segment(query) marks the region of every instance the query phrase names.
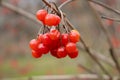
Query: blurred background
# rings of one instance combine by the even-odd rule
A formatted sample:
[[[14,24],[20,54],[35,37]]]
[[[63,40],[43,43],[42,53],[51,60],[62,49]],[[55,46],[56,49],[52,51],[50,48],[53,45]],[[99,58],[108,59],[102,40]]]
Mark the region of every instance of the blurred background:
[[[43,75],[57,75],[64,74],[62,75],[69,74],[78,74],[87,73],[84,69],[77,65],[80,63],[91,69],[95,71],[96,69],[97,71],[98,67],[83,50],[79,50],[79,55],[80,56],[75,59],[70,59],[69,57],[62,59],[57,59],[49,55],[50,54],[41,57],[43,58],[37,59],[33,58],[31,55],[31,51],[29,47],[29,41],[37,36],[37,32],[38,32],[40,26],[25,17],[18,14],[4,7],[0,6],[0,78],[22,77],[38,76]],[[108,52],[108,50],[109,46],[104,33],[101,28],[102,27],[97,20],[97,18],[93,15],[95,15],[92,9],[92,8],[95,9],[97,13],[101,16],[106,16],[119,19],[118,15],[104,8],[93,3],[89,3],[85,0],[76,0],[71,3],[63,7],[62,10],[66,13],[68,18],[81,34],[87,45],[93,49],[108,57],[110,56]],[[37,10],[41,9],[43,7],[44,3],[40,0],[3,0],[17,7],[21,8],[30,13],[35,14]],[[120,49],[120,23],[110,20],[102,19],[102,22],[106,28],[106,29],[110,31],[111,35],[112,35],[111,40],[115,48],[117,53],[119,53],[120,52],[119,47]],[[113,8],[120,10],[120,0],[98,0]],[[107,68],[108,71],[114,73],[112,74],[117,74],[116,69],[111,68],[111,67],[106,64],[102,64]],[[66,0],[48,0],[50,1],[54,1],[58,6]]]

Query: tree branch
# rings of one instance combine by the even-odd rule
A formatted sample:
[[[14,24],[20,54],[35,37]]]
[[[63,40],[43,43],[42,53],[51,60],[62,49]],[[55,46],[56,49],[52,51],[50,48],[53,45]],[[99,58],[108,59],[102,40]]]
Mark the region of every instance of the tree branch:
[[[31,20],[37,24],[41,25],[42,23],[36,19],[35,15],[31,14],[32,13],[26,12],[26,11],[22,9],[12,5],[4,1],[1,1],[1,6],[5,7],[15,12],[20,14],[25,17]]]
[[[74,0],[68,0],[64,2],[59,6],[59,10],[60,9],[64,6],[73,1],[76,1]]]
[[[97,74],[97,73],[91,70],[80,64],[78,64],[78,67],[80,67],[87,71],[88,72],[93,74]]]
[[[116,9],[114,9],[111,7],[103,3],[98,0],[87,0],[89,1],[99,5],[115,13],[119,15],[120,15],[120,11]]]
[[[108,17],[106,16],[101,16],[102,19],[106,19],[118,22],[120,22],[120,19]]]

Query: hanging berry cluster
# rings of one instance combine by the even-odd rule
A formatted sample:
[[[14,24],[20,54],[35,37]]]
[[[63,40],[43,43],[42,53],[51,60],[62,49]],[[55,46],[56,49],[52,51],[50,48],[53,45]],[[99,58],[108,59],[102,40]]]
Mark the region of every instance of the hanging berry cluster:
[[[42,10],[38,10],[36,14],[37,19],[43,23],[43,27],[40,30],[38,35],[36,39],[32,39],[29,44],[30,44],[30,48],[32,49],[32,53],[33,57],[38,58],[40,58],[42,55],[50,53],[53,56],[57,58],[63,58],[67,56],[67,55],[71,58],[76,58],[78,55],[78,50],[76,46],[76,43],[80,40],[80,36],[79,32],[75,30],[71,30],[64,24],[65,22],[63,20],[63,15],[62,18],[56,14],[56,13],[52,11],[53,12],[49,13],[45,10],[43,8]],[[62,21],[64,22],[62,25]]]

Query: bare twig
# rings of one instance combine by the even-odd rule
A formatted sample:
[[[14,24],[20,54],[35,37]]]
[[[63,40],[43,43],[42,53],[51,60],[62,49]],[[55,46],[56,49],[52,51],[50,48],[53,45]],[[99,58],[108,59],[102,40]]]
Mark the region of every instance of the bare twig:
[[[68,0],[66,1],[59,6],[59,10],[60,9],[67,4],[73,1],[76,1],[74,0]]]
[[[82,42],[84,46],[86,51],[87,51],[89,56],[97,63],[104,73],[110,76],[111,76],[101,64],[98,60],[93,54],[89,48],[86,44],[82,38],[81,41]]]
[[[108,17],[106,16],[101,16],[102,19],[106,19],[118,22],[120,22],[120,19]]]
[[[87,71],[88,72],[94,74],[98,74],[96,72],[92,71],[92,70],[87,68],[84,66],[80,64],[78,64],[78,67],[80,67]]]
[[[51,8],[60,16],[60,13],[54,8],[45,0],[42,0],[47,6]]]
[[[119,15],[120,15],[120,11],[116,9],[114,9],[111,7],[103,3],[98,0],[87,0],[89,1],[99,5],[115,13]]]
[[[41,25],[41,22],[36,19],[36,17],[32,14],[28,12],[27,12],[24,10],[20,8],[14,6],[4,1],[2,1],[1,4],[1,6],[5,7],[15,12],[20,14],[25,17],[33,21],[37,24]]]
[[[109,52],[110,50],[110,54],[115,63],[117,69],[120,70],[120,67],[118,63],[118,60],[116,59],[116,55],[114,55],[113,49],[110,48]]]

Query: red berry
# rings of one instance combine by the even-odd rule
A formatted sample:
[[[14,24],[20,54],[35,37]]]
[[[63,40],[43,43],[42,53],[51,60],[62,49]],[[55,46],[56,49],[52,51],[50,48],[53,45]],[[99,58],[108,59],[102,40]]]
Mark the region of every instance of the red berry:
[[[42,10],[38,10],[36,14],[37,19],[43,22],[44,23],[45,18],[47,14],[47,11],[43,9]]]
[[[35,58],[39,58],[43,55],[37,51],[32,50],[32,56]]]
[[[71,53],[75,52],[76,48],[77,48],[75,43],[71,42],[70,42],[65,46],[67,47],[65,47],[67,52],[70,53]]]
[[[68,42],[68,34],[66,33],[64,34],[62,34],[62,39],[61,37],[62,41],[62,44],[65,46]]]
[[[39,48],[39,52],[45,54],[47,54],[49,52],[49,48],[44,45],[45,44],[40,43],[38,47]]]
[[[42,36],[44,35],[40,34],[39,34],[37,38],[38,42],[41,43],[42,41]]]
[[[53,49],[51,50],[50,51],[51,55],[57,58],[59,58],[57,54],[57,49]]]
[[[68,56],[71,58],[76,58],[78,55],[78,49],[76,49],[75,52],[71,53],[68,53]]]
[[[29,44],[29,45],[32,50],[36,50],[37,52],[39,43],[36,39],[32,39]]]
[[[70,41],[75,43],[79,41],[80,39],[80,35],[78,31],[74,30],[72,30],[69,35]]]
[[[58,40],[60,37],[60,32],[59,31],[55,29],[51,29],[49,35],[49,36],[51,39],[52,40]]]
[[[45,24],[49,26],[57,26],[60,22],[60,17],[54,14],[47,14],[45,18]]]
[[[51,44],[50,49],[55,49],[61,46],[60,40],[52,40],[52,46]]]
[[[43,35],[42,38],[42,42],[45,46],[50,47],[52,43],[52,41],[48,35],[48,33],[47,33]]]
[[[67,53],[64,47],[59,47],[57,51],[57,53],[58,57],[62,58],[67,56]]]

